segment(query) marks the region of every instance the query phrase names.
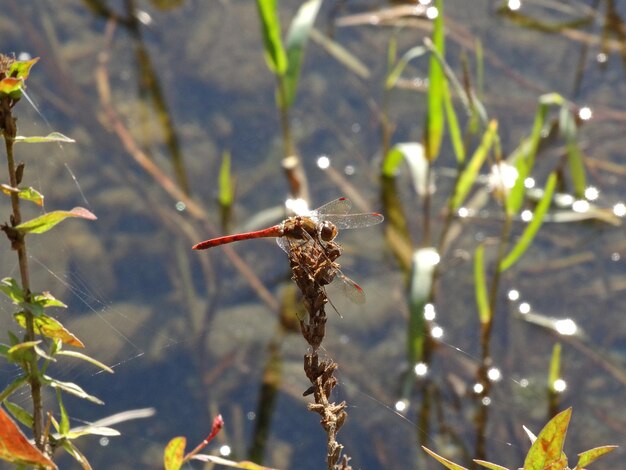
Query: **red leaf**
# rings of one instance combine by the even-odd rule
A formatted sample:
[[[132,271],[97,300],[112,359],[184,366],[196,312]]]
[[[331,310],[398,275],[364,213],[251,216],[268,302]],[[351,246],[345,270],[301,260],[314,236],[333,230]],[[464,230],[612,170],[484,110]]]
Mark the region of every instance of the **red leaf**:
[[[57,466],[53,462],[34,446],[30,444],[22,432],[1,407],[0,410],[0,458],[16,464],[31,465],[43,465],[57,470]]]

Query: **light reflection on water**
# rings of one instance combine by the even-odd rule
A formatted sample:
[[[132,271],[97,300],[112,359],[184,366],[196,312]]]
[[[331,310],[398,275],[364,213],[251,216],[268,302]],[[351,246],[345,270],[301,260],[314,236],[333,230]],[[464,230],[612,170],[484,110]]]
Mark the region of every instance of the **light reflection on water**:
[[[25,176],[44,186],[49,210],[74,205],[80,192],[62,166],[67,160],[99,220],[92,226],[75,221],[47,239],[33,241],[33,255],[73,287],[54,282],[69,299],[68,324],[78,329],[95,356],[117,364],[115,377],[105,377],[84,366],[62,366],[58,372],[105,399],[107,406],[98,410],[70,400],[72,414],[88,419],[139,406],[154,406],[159,412],[153,420],[119,426],[125,437],[111,438],[105,451],[85,448],[97,468],[160,462],[160,451],[171,436],[187,434],[190,444],[203,438],[212,414],[222,412],[228,423],[223,438],[237,458],[245,458],[251,434],[262,410],[257,404],[272,351],[280,352],[280,384],[266,450],[268,465],[312,462],[297,468],[319,468],[324,455],[324,436],[301,395],[308,385],[300,368],[304,345],[300,337],[279,332],[276,317],[257,301],[257,296],[221,252],[213,252],[200,261],[183,234],[188,220],[160,215],[175,204],[126,157],[125,149],[97,124],[97,103],[91,111],[93,122],[82,122],[54,103],[55,94],[66,98],[47,65],[34,71],[30,90],[54,128],[78,139],[77,148],[56,151],[47,163],[36,150],[22,150],[29,167]],[[217,176],[222,150],[231,149],[237,189],[234,222],[242,225],[264,209],[280,204],[287,192],[277,159],[280,145],[271,76],[264,67],[253,4],[188,4],[178,11],[144,11],[152,25],[145,39],[159,75],[187,166],[193,194],[216,214]],[[405,285],[379,231],[346,235],[343,269],[363,283],[369,299],[363,310],[339,304],[344,319],[330,318],[325,352],[339,362],[343,383],[336,392],[350,404],[350,422],[339,436],[358,467],[373,468],[384,464],[405,468],[422,458],[415,450],[415,441],[443,441],[436,428],[418,429],[419,396],[399,410],[399,384],[405,352]],[[602,226],[555,224],[506,283],[524,295],[518,311],[540,310],[589,331],[591,345],[607,351],[624,336],[614,315],[623,310],[623,289],[617,289],[622,264],[611,271],[599,262],[567,259],[582,250],[593,255],[606,249],[605,262],[623,263],[625,248],[620,236]],[[300,121],[298,141],[311,181],[315,204],[343,195],[321,164],[343,169],[348,182],[377,207],[376,159],[381,142],[367,100],[380,94],[382,75],[357,86],[345,69],[310,44],[302,91],[293,117]],[[552,336],[508,316],[507,305],[500,305],[496,390],[485,406],[495,407],[493,429],[505,428],[499,419],[538,428],[545,420],[545,384]],[[451,402],[469,406],[477,349],[477,323],[470,262],[446,271],[440,281],[441,300],[436,308],[442,342],[433,364],[414,373],[450,386],[441,393]],[[491,14],[473,20],[472,28],[499,57],[510,58],[509,67],[549,88],[561,86],[563,77],[545,75],[541,64],[552,59],[547,37],[513,28]],[[118,61],[111,64],[116,98],[133,134],[163,167],[169,169],[162,129],[151,120],[140,122],[147,105],[137,102],[137,68],[128,33],[119,28],[113,45]],[[43,13],[62,35],[59,53],[68,69],[75,71],[81,92],[96,97],[91,83],[95,57],[102,47],[102,25],[86,12],[60,10]],[[580,422],[612,409],[623,388],[613,392],[605,371],[565,348],[563,404],[574,403],[574,420],[580,412]],[[489,61],[485,77],[490,89],[486,101],[503,130],[503,146],[513,147],[529,127],[538,93],[507,77]],[[276,246],[256,241],[235,249],[277,298],[289,284],[284,255]],[[605,98],[601,73],[586,90],[579,117],[590,119],[585,137],[599,152],[618,157],[592,125],[598,114],[620,100]],[[339,29],[336,34],[356,54],[372,61],[385,59],[389,31]],[[421,125],[420,95],[393,94],[391,105],[397,113],[396,141],[411,141]],[[570,430],[572,449],[580,450],[615,441],[616,430],[594,420],[595,435]],[[475,232],[487,240],[493,233],[489,220],[468,222],[458,247],[473,252]],[[500,447],[498,431],[492,431],[492,461],[504,461],[527,447],[523,440],[514,451]],[[446,409],[446,425],[460,429],[460,439],[471,442],[471,422]],[[623,184],[606,185],[599,177],[599,202],[624,200]],[[414,226],[421,224],[418,205],[408,183],[401,193]],[[42,134],[36,115],[23,107],[23,133]],[[594,376],[594,403],[588,402],[587,384],[567,374],[581,369]],[[449,2],[445,11],[460,23],[465,5]],[[218,35],[214,16],[238,34]],[[35,273],[36,285],[50,287],[48,271]],[[308,92],[308,76],[318,80],[323,93]],[[452,41],[449,54],[455,67],[460,46]],[[551,266],[553,258],[575,267],[570,271]],[[417,37],[401,36],[401,46],[415,45]],[[624,217],[624,204],[614,203],[614,215]],[[10,37],[5,43],[19,49],[27,46]],[[11,253],[3,254],[3,265],[12,265]],[[50,64],[52,55],[32,50]],[[175,208],[187,218],[183,202]],[[608,121],[602,131],[620,126]],[[394,407],[408,422],[389,412]],[[101,147],[102,139],[111,141],[111,147]],[[419,64],[413,73],[425,73]],[[611,138],[624,138],[619,130]]]

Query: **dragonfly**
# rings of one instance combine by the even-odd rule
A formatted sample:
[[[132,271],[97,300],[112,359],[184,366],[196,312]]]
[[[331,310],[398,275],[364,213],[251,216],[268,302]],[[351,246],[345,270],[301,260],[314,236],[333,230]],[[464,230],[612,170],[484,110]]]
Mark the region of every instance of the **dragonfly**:
[[[376,212],[349,214],[352,204],[349,199],[342,197],[329,202],[314,210],[287,218],[280,223],[264,229],[249,232],[233,234],[210,239],[198,243],[191,248],[195,250],[203,250],[222,245],[240,241],[261,238],[276,238],[279,246],[288,254],[295,245],[302,249],[309,243],[316,243],[324,247],[334,240],[340,229],[352,229],[369,227],[381,223],[384,219],[382,214]],[[336,268],[336,272],[332,272],[344,283],[340,287],[349,299],[357,303],[364,303],[364,293],[362,288]]]

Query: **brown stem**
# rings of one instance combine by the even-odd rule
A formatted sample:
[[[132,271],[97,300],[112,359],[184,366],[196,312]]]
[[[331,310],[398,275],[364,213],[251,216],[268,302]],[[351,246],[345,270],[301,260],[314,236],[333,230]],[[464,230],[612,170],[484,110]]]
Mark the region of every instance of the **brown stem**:
[[[37,356],[33,353],[24,366],[26,370],[31,390],[33,405],[33,432],[36,445],[42,452],[44,445],[41,388]],[[2,126],[6,152],[10,184],[14,189],[19,185],[13,151],[14,140],[17,133],[16,120],[12,115],[11,106],[12,100],[6,95],[2,98],[1,111],[3,118]],[[23,235],[16,231],[12,240],[13,249],[17,250],[22,287],[25,301],[30,302],[30,286],[26,247]],[[15,227],[21,223],[20,201],[17,192],[11,192],[11,200],[12,208],[11,225]],[[24,308],[26,328],[26,334],[25,341],[35,341],[34,321],[32,312]]]

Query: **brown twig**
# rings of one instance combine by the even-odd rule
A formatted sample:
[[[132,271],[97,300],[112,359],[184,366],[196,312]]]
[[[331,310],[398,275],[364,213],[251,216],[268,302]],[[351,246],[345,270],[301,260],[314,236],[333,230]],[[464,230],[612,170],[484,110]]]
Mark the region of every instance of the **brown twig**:
[[[309,410],[316,412],[321,416],[321,424],[327,435],[327,466],[328,470],[350,469],[349,459],[345,454],[340,462],[343,446],[335,439],[347,416],[345,409],[347,405],[345,401],[337,404],[330,401],[332,390],[337,384],[337,380],[333,375],[338,366],[334,361],[327,359],[320,360],[318,353],[322,341],[324,337],[327,318],[324,308],[328,300],[324,287],[330,283],[338,272],[340,265],[334,261],[342,254],[339,245],[331,241],[324,244],[316,242],[291,246],[289,256],[293,279],[302,293],[304,304],[308,317],[300,321],[302,335],[311,347],[311,351],[304,356],[304,370],[312,385],[304,394],[313,394],[315,402],[308,405]]]

